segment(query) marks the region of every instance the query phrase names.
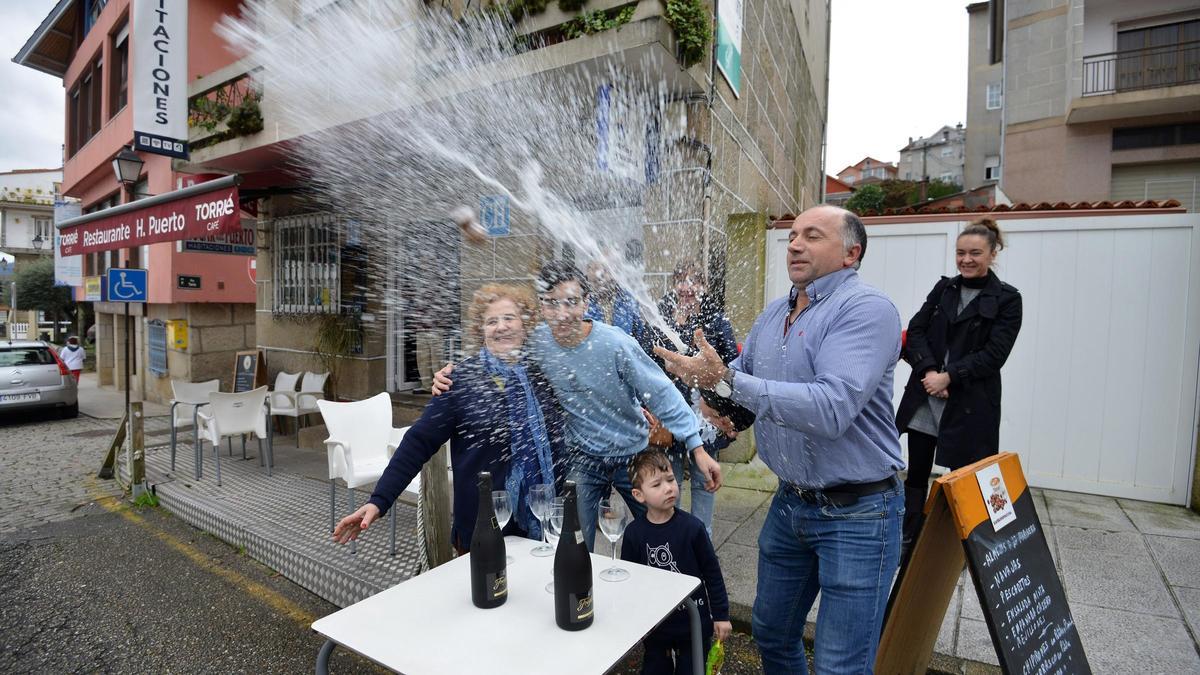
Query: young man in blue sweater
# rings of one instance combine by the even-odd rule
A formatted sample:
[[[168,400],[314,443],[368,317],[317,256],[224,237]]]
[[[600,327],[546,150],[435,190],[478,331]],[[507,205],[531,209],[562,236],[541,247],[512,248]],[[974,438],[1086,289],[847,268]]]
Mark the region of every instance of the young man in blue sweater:
[[[623,560],[699,577],[704,582],[692,595],[701,614],[700,624],[704,636],[702,653],[707,654],[712,637],[722,640],[727,639],[732,629],[729,619],[728,599],[718,559],[704,526],[694,515],[676,509],[679,490],[670,461],[662,451],[652,449],[641,453],[630,463],[629,472],[635,499],[646,507],[646,513],[632,522],[624,531],[621,556]],[[689,674],[693,672],[689,620],[685,609],[679,608],[644,639],[643,675],[674,674]]]
[[[635,516],[644,513],[644,508],[633,496],[627,468],[633,457],[647,447],[649,426],[642,409],[646,408],[695,455],[696,469],[706,477],[706,490],[715,491],[721,486],[720,465],[704,451],[696,416],[667,376],[630,336],[615,327],[583,318],[588,306],[588,281],[572,263],[554,260],[543,267],[536,282],[544,323],[536,327],[525,346],[550,383],[566,417],[567,465],[566,478],[577,483],[580,526],[590,551],[594,547],[598,503],[616,488]],[[434,395],[450,390],[448,366],[435,376]]]

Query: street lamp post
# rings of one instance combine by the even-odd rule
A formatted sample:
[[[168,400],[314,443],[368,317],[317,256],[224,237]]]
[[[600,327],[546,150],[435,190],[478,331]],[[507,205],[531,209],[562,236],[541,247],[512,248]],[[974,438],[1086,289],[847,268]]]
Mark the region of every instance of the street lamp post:
[[[133,200],[132,187],[139,180],[144,162],[130,147],[126,146],[111,161],[117,181],[122,184],[123,204]],[[131,354],[130,331],[130,302],[124,302],[124,356],[123,375],[125,391],[126,429],[126,440],[129,444],[131,455],[133,450],[133,414],[130,402],[130,364]],[[129,464],[131,484],[135,499],[139,494],[142,480],[131,456]],[[127,252],[122,266],[128,269],[130,253]]]

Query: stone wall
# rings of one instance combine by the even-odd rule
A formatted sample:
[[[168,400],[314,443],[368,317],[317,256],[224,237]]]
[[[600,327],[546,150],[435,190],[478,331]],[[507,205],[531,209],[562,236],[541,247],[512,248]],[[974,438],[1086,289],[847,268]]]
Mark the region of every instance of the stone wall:
[[[1005,44],[1006,124],[1011,125],[1047,118],[1056,118],[1066,115],[1071,79],[1068,69],[1073,53],[1073,40],[1071,0],[1014,0],[1007,5],[1007,32]],[[1082,6],[1077,12],[1082,33]]]

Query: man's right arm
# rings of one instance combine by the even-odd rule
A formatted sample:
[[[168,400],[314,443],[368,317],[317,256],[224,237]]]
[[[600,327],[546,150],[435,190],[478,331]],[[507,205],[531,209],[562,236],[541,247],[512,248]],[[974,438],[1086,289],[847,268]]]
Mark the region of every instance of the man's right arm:
[[[769,419],[778,425],[829,439],[840,437],[852,424],[875,393],[887,370],[894,365],[899,349],[900,324],[897,310],[885,297],[871,295],[862,297],[843,308],[825,336],[814,362],[815,379],[810,382],[793,382],[760,378],[740,370],[735,376],[732,399],[737,403],[755,412],[758,419]]]

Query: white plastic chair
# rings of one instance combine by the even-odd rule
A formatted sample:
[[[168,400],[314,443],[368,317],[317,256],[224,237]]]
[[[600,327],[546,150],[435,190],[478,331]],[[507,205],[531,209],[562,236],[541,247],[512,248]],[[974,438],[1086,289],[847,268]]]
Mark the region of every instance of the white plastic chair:
[[[298,442],[301,423],[307,415],[318,413],[317,401],[324,400],[323,389],[329,373],[319,373],[305,372],[299,391],[280,390],[277,378],[276,391],[271,393],[271,402],[272,416],[291,417],[295,420],[296,447],[300,447]],[[281,378],[286,373],[280,373]]]
[[[195,455],[196,479],[200,479],[200,469],[201,459],[198,443],[196,415],[200,407],[209,405],[209,393],[219,391],[219,379],[213,379],[208,381],[195,383],[173,380],[171,382],[173,397],[171,401],[171,471],[175,472],[177,437],[178,428],[191,426],[193,433],[193,450]]]
[[[336,479],[340,478],[347,484],[349,513],[353,513],[357,508],[353,489],[379,480],[409,427],[399,429],[392,427],[392,408],[390,395],[384,392],[365,400],[355,402],[339,403],[320,400],[317,404],[330,436],[326,439],[330,484],[330,532],[334,529],[336,522]],[[391,507],[391,554],[395,555],[396,508]],[[351,543],[351,552],[356,553],[355,543]]]
[[[268,389],[264,386],[248,392],[234,393],[213,392],[209,394],[209,406],[197,413],[198,432],[203,440],[207,440],[212,444],[216,466],[218,486],[222,485],[219,458],[219,445],[222,438],[229,439],[230,452],[232,453],[232,437],[242,435],[243,458],[245,459],[245,435],[252,434],[258,438],[260,466],[265,465],[270,476],[273,463],[272,442],[268,421],[269,414]],[[264,457],[262,439],[267,439],[267,451]]]

